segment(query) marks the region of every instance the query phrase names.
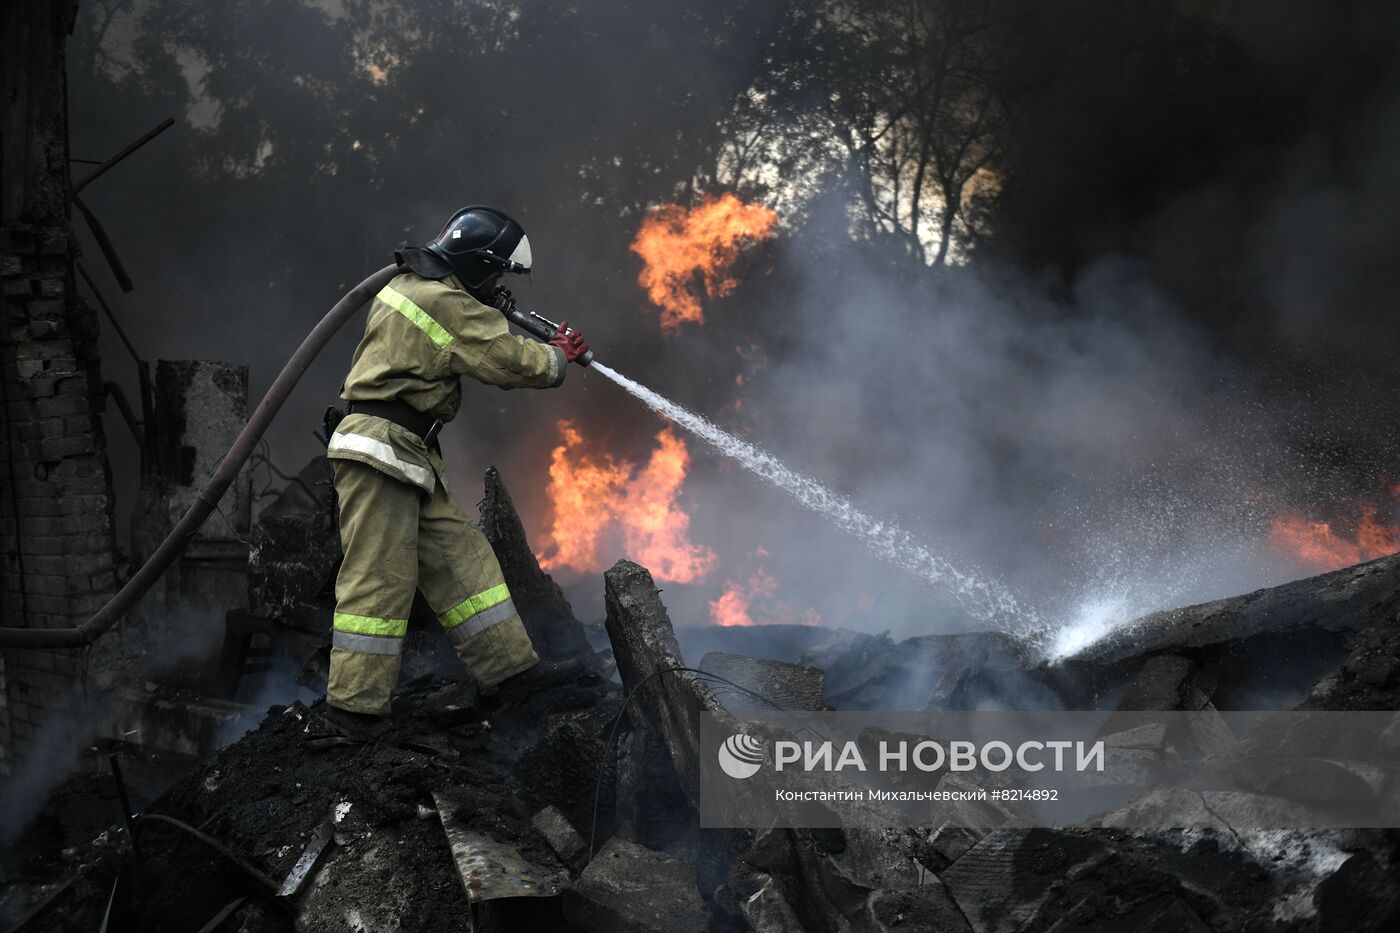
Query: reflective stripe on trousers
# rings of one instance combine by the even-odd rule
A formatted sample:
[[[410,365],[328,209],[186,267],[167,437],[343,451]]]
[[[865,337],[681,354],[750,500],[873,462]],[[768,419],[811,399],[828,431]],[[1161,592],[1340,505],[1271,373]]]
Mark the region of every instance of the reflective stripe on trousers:
[[[332,646],[365,654],[384,655],[397,655],[401,653],[407,630],[408,620],[369,617],[337,612],[333,618]]]
[[[492,626],[508,620],[517,613],[506,584],[502,583],[469,597],[438,617],[453,644],[460,644],[472,636]]]

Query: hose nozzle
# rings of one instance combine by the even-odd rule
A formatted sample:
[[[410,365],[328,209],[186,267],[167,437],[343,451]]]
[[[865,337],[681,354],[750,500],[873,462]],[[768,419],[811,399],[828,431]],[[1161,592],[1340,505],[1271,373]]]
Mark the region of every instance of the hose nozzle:
[[[533,311],[526,311],[518,307],[507,291],[497,297],[496,306],[507,318],[513,324],[542,341],[547,343],[554,338],[561,328],[558,324]],[[594,361],[594,352],[591,349],[573,361],[586,368]]]

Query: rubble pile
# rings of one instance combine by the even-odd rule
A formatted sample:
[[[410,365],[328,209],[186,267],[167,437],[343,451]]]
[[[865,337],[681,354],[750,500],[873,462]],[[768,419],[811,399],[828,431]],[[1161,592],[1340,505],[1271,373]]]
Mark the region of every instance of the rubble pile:
[[[1384,830],[1285,831],[1233,826],[1227,810],[1202,829],[1136,832],[1121,813],[1104,813],[1097,828],[1067,830],[1018,828],[995,806],[940,825],[892,828],[876,808],[849,811],[843,829],[701,830],[697,813],[701,722],[733,725],[758,694],[782,697],[786,708],[962,710],[990,706],[1210,712],[1282,696],[1304,709],[1396,709],[1400,696],[1400,556],[1233,599],[1151,616],[1065,663],[1048,664],[1005,635],[930,635],[905,640],[841,631],[727,632],[687,659],[651,576],[642,566],[620,560],[604,577],[610,655],[594,655],[566,600],[534,560],[505,487],[491,471],[482,518],[534,638],[550,653],[587,657],[585,674],[513,705],[495,706],[438,653],[419,656],[395,695],[392,733],[370,745],[316,743],[315,710],[301,703],[273,706],[256,729],[223,749],[141,812],[135,850],[117,820],[79,842],[58,834],[30,869],[49,883],[34,886],[25,930],[99,929],[110,902],[120,916],[108,929],[323,933],[366,930],[573,930],[594,933],[685,931],[880,933],[884,931],[1241,931],[1390,930],[1400,921],[1400,835]],[[1210,735],[1171,738],[1179,753],[1211,758]],[[1135,805],[1199,809],[1201,797],[1178,793]]]

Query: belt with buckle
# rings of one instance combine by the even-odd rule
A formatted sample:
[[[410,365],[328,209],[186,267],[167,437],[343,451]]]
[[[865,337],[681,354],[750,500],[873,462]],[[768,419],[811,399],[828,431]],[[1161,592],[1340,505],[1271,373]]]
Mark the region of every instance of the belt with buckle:
[[[366,400],[348,402],[347,414],[364,414],[385,419],[399,425],[422,439],[425,444],[440,452],[437,438],[443,425],[442,421],[429,414],[419,411],[406,403],[398,400],[388,401]]]

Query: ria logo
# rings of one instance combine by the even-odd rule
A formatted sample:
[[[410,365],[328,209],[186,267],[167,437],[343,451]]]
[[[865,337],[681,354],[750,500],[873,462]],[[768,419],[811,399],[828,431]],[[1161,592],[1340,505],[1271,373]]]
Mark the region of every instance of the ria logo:
[[[725,740],[719,748],[718,759],[721,768],[725,774],[734,779],[747,779],[757,773],[764,761],[764,744],[762,740],[743,734],[736,734]]]

